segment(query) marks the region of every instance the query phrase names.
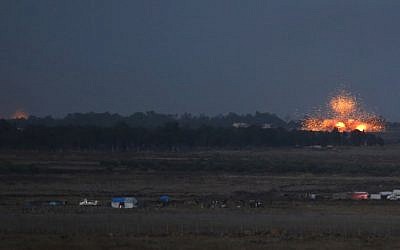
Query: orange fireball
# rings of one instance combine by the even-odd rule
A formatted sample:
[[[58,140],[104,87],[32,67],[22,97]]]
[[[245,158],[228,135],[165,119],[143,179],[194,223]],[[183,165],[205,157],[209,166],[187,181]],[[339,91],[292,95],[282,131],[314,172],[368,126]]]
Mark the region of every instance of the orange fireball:
[[[356,111],[357,105],[356,99],[353,97],[345,95],[334,96],[330,101],[330,106],[332,111],[338,115],[343,116],[349,115],[350,114]]]
[[[366,132],[380,132],[384,130],[383,122],[376,116],[362,111],[355,97],[344,91],[342,91],[337,95],[332,97],[328,103],[329,115],[321,118],[311,117],[304,120],[302,126],[302,130],[319,131],[331,131],[336,129],[340,132],[348,132],[356,130]]]

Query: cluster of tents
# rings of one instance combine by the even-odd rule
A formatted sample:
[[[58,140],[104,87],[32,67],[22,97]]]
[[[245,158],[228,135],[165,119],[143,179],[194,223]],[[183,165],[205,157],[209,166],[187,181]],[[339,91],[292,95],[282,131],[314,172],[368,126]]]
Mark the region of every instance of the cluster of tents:
[[[139,202],[138,202],[137,198],[133,197],[113,197],[111,201],[111,207],[116,208],[135,208],[139,206]],[[162,206],[166,206],[168,205],[170,201],[170,197],[167,195],[163,195],[159,197],[158,201]]]
[[[111,200],[111,207],[116,208],[135,208],[139,206],[139,202],[137,198],[133,197],[113,197]],[[62,200],[50,200],[48,201],[32,201],[25,204],[25,207],[46,206],[62,206],[67,205],[67,201]],[[101,205],[99,201],[97,200],[90,200],[86,198],[79,202],[79,206],[99,206]],[[158,200],[158,202],[162,207],[168,206],[171,200],[169,196],[167,195],[161,195]]]

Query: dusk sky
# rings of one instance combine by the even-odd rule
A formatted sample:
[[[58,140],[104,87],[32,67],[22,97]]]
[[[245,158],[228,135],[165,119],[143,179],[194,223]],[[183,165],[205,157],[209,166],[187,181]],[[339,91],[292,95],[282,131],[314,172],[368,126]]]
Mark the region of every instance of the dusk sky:
[[[196,1],[184,0],[180,1],[122,0],[115,1],[91,0],[33,0],[1,0],[0,8],[0,117],[7,117],[17,109],[23,109],[32,114],[40,116],[51,115],[58,117],[74,112],[114,112],[126,115],[139,111],[153,111],[172,114],[188,112],[196,114],[203,113],[212,115],[230,112],[244,113],[271,112],[282,116],[301,117],[315,107],[323,105],[331,93],[344,85],[363,100],[368,109],[393,121],[400,121],[400,27],[400,1],[326,1],[322,0],[308,1],[240,1],[230,0]]]

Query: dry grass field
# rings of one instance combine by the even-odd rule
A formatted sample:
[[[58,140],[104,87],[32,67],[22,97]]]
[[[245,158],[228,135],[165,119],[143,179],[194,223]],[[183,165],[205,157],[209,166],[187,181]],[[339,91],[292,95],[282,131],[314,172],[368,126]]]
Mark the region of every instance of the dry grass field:
[[[359,191],[376,192],[400,188],[400,146],[378,147],[316,149],[304,148],[266,149],[253,151],[141,152],[109,153],[95,152],[0,152],[0,249],[398,249],[400,245],[400,201],[358,201],[329,199],[333,193]],[[110,209],[111,196],[136,196],[141,204],[137,209]],[[64,200],[68,204],[59,207],[27,206],[29,201]],[[78,202],[85,197],[99,200],[101,205],[97,207],[78,207]],[[158,207],[157,200],[161,194],[170,194],[172,201],[168,207]],[[250,208],[249,200],[262,200],[265,206],[258,208]],[[303,199],[305,193],[317,193],[323,198],[316,200]],[[212,206],[212,202],[226,200],[226,208]]]

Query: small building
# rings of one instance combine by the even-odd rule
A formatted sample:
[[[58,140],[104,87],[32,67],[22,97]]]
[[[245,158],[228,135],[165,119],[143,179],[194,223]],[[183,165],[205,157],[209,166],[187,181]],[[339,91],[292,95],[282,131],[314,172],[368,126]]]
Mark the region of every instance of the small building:
[[[398,189],[394,189],[392,193],[397,196],[400,196],[400,190]]]
[[[236,122],[231,125],[235,128],[247,128],[251,126],[247,123],[241,122]]]
[[[113,199],[112,197],[111,206],[114,208],[135,208],[138,206],[138,202],[136,198],[132,197],[114,197]]]

